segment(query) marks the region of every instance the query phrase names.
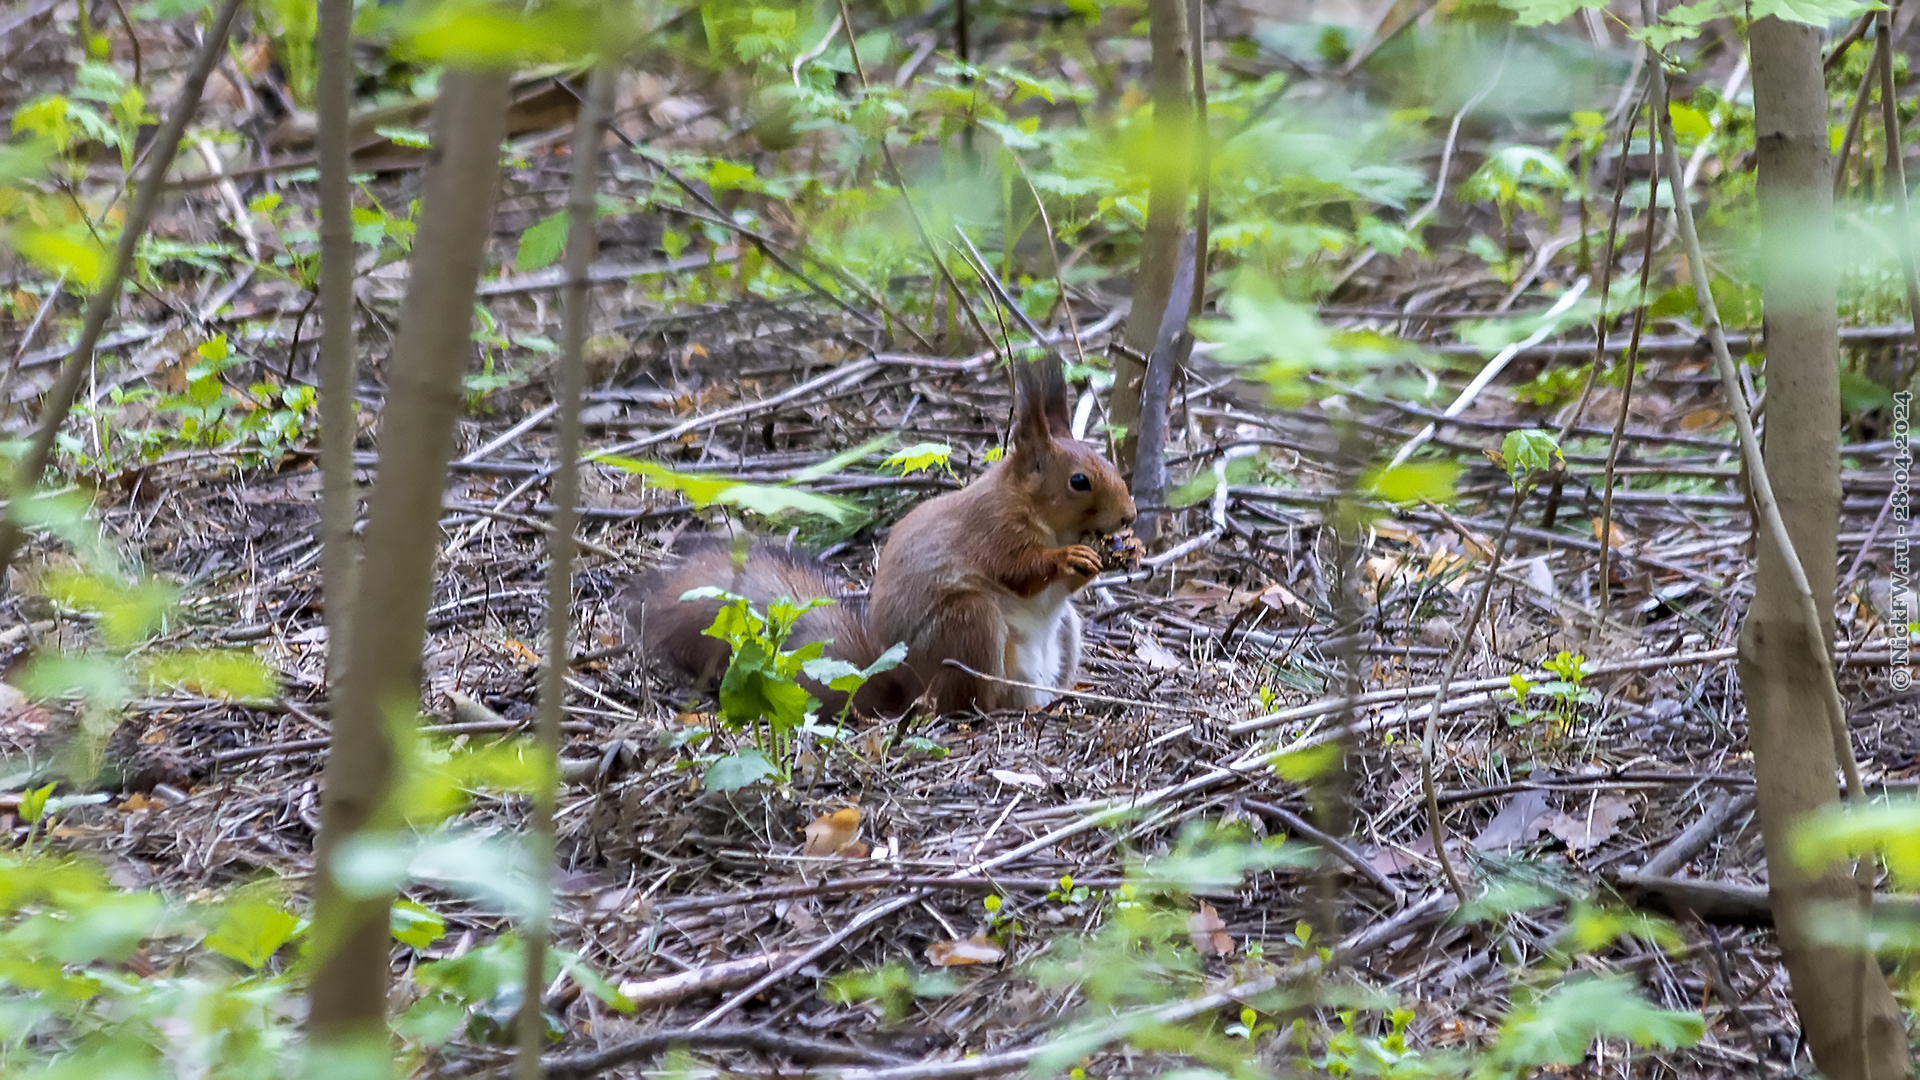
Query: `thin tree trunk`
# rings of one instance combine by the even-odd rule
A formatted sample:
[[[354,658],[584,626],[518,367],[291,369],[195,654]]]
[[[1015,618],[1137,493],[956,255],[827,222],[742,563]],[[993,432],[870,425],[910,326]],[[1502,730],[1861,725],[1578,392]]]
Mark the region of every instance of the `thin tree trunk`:
[[[1185,0],[1149,0],[1154,111],[1153,158],[1146,229],[1135,279],[1125,343],[1134,355],[1117,356],[1110,408],[1112,423],[1125,429],[1117,454],[1123,473],[1135,466],[1147,365],[1173,285],[1185,233],[1190,177],[1190,154],[1192,119],[1190,43]]]
[[[1190,233],[1182,247],[1149,358],[1142,386],[1139,420],[1135,434],[1135,456],[1130,488],[1137,504],[1143,507],[1135,523],[1135,532],[1144,543],[1152,546],[1158,538],[1159,511],[1155,508],[1165,505],[1167,493],[1166,451],[1173,372],[1183,365],[1192,340],[1187,332],[1196,268],[1196,238]]]
[[[354,246],[351,215],[350,146],[352,0],[320,0],[318,12],[317,132],[316,153],[319,169],[321,274],[319,284],[322,331],[319,355],[322,487],[320,527],[323,550],[323,587],[328,631],[330,684],[338,693],[338,674],[346,655],[356,562],[352,531],[355,513],[353,452],[357,434],[354,416],[354,390],[357,376],[353,312]]]
[[[1821,943],[1815,930],[1815,905],[1857,901],[1856,883],[1839,867],[1815,876],[1803,871],[1791,850],[1792,831],[1807,815],[1835,800],[1836,747],[1825,718],[1828,687],[1812,651],[1833,641],[1832,607],[1821,604],[1821,642],[1813,643],[1788,561],[1797,555],[1814,597],[1833,596],[1840,501],[1837,284],[1828,147],[1828,112],[1818,29],[1769,17],[1754,21],[1750,30],[1763,245],[1761,280],[1766,323],[1768,410],[1763,457],[1795,552],[1785,552],[1761,529],[1755,597],[1741,628],[1739,670],[1748,716],[1772,903],[1797,1009],[1817,1067],[1832,1080],[1891,1080],[1909,1075],[1904,1021],[1876,964],[1864,949]]]
[[[554,508],[548,540],[549,563],[546,666],[541,673],[538,726],[539,755],[546,761],[542,783],[534,798],[530,831],[535,865],[550,871],[555,857],[554,814],[556,809],[563,702],[570,659],[570,611],[578,493],[578,459],[581,440],[580,405],[585,389],[584,345],[590,320],[589,269],[594,256],[597,166],[615,80],[613,70],[603,64],[595,68],[576,120],[570,192],[563,349],[553,390],[556,411],[556,467],[551,494]],[[520,1015],[515,1073],[517,1080],[539,1080],[546,1027],[541,998],[550,929],[549,911],[545,907],[526,931],[525,994]]]
[[[318,839],[315,931],[316,963],[310,987],[309,1023],[316,1042],[359,1045],[386,1037],[384,1019],[389,969],[389,898],[345,895],[332,878],[333,862],[344,841],[363,830],[395,825],[386,811],[393,763],[389,724],[411,722],[419,707],[419,664],[431,591],[442,496],[461,397],[460,379],[470,357],[473,302],[496,195],[509,85],[507,73],[450,69],[443,78],[434,143],[382,421],[380,463],[370,502],[367,551],[361,570],[324,780],[322,831]]]

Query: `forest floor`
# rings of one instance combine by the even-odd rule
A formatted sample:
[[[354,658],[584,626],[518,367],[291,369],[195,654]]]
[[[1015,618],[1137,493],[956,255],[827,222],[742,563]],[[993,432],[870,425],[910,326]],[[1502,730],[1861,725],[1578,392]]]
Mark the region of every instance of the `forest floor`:
[[[627,1017],[566,986],[550,1002],[569,1029],[561,1053],[601,1050],[653,1030],[752,1024],[728,1062],[810,1057],[815,1039],[861,1048],[868,1064],[1020,1049],[1071,1008],[1071,990],[1037,985],[1023,963],[1096,926],[1138,854],[1165,851],[1189,821],[1240,822],[1255,835],[1313,836],[1332,805],[1346,808],[1322,870],[1274,870],[1196,898],[1196,939],[1221,986],[1309,954],[1303,921],[1346,943],[1327,979],[1385,990],[1415,1010],[1407,1041],[1422,1048],[1481,1044],[1507,1010],[1510,973],[1550,955],[1563,908],[1507,916],[1502,934],[1452,921],[1423,807],[1418,756],[1434,682],[1463,625],[1512,490],[1491,461],[1466,466],[1456,502],[1383,516],[1360,537],[1348,586],[1358,625],[1338,626],[1339,554],[1324,514],[1346,484],[1340,432],[1362,431],[1386,454],[1436,418],[1436,405],[1362,398],[1330,382],[1305,406],[1280,411],[1232,373],[1198,362],[1175,389],[1169,459],[1176,474],[1226,482],[1164,518],[1163,556],[1139,573],[1105,575],[1083,594],[1088,650],[1076,693],[1041,711],[923,722],[910,750],[889,726],[857,722],[845,744],[808,761],[785,793],[703,794],[690,752],[672,741],[704,708],[625,648],[621,590],[707,515],[610,467],[587,469],[559,831],[564,874],[558,940],[647,1004]],[[1650,325],[1617,467],[1611,581],[1600,579],[1599,490],[1619,389],[1602,385],[1570,434],[1563,481],[1530,493],[1436,736],[1436,779],[1457,865],[1565,895],[1661,904],[1620,875],[1637,870],[1740,886],[1766,882],[1732,646],[1751,588],[1751,525],[1705,349],[1684,324]],[[109,859],[118,880],[188,896],[266,877],[299,883],[310,873],[327,728],[315,459],[304,443],[263,466],[232,446],[178,447],[81,471],[104,527],[187,596],[167,642],[252,647],[279,673],[285,693],[269,707],[176,693],[135,701],[114,744],[125,774],[111,802],[70,812],[54,842]],[[1006,374],[989,348],[917,352],[815,302],[726,298],[663,312],[629,272],[596,289],[590,447],[617,447],[706,473],[771,484],[877,435],[951,444],[953,467],[903,477],[850,469],[812,486],[858,499],[872,520],[845,536],[805,535],[856,583],[866,580],[889,523],[918,500],[976,476],[1010,409]],[[543,487],[553,450],[538,353],[504,383],[478,392],[459,433],[423,670],[430,721],[462,743],[524,728],[532,714],[544,606]],[[1676,920],[1685,945],[1671,952],[1629,941],[1587,963],[1631,975],[1656,1004],[1704,1011],[1708,1034],[1696,1048],[1594,1061],[1602,1075],[1744,1076],[1806,1060],[1763,909]],[[310,379],[314,326],[299,288],[230,260],[148,284],[109,330],[89,428],[160,421],[133,403],[109,415],[111,387],[178,387],[199,343],[224,332],[267,373]],[[1912,788],[1920,723],[1912,698],[1889,691],[1884,621],[1892,444],[1845,446],[1841,680],[1869,788]],[[1390,332],[1481,363],[1453,334],[1462,317],[1539,311],[1486,273],[1412,259],[1356,277],[1322,313],[1331,324]],[[568,168],[553,79],[528,81],[496,250],[555,207]],[[1567,423],[1508,392],[1547,366],[1590,359],[1592,346],[1555,339],[1519,350],[1507,375],[1432,441],[1472,462],[1510,430]],[[899,962],[949,964],[972,951],[956,994],[923,1000],[899,1023],[821,993],[828,976]],[[209,101],[210,118],[248,132],[261,168],[232,182],[310,201],[311,184],[278,181],[303,151],[277,140],[255,71]],[[365,278],[362,482],[371,484],[391,329],[404,278],[394,262]],[[481,298],[508,342],[560,337],[556,276],[500,269]],[[637,77],[625,89],[624,128],[652,146],[724,137],[686,96]],[[9,588],[0,640],[8,667],[85,638],[85,623]],[[1563,652],[1585,659],[1591,698],[1528,716],[1498,691]],[[31,21],[5,40],[0,105],[15,106],[70,46]],[[187,244],[235,234],[231,201],[206,182],[167,204],[155,233]],[[659,260],[660,220],[607,220],[602,262],[696,276],[705,260]],[[1109,356],[1125,301],[1120,277],[1074,289],[1071,307],[1086,356]],[[505,920],[445,891],[409,891],[449,918],[449,934],[421,957],[454,955],[509,928]],[[1265,766],[1269,754],[1331,742],[1347,751],[1341,786],[1314,790]],[[20,365],[13,400],[30,400],[60,349],[20,319],[0,326],[0,345]],[[59,718],[15,704],[0,722],[0,750],[42,751]],[[418,191],[417,162],[388,159],[369,187],[393,208]],[[524,823],[525,802],[480,795],[468,821],[486,830]],[[613,148],[608,191],[656,177],[646,162]],[[162,71],[185,51],[156,28],[145,62]],[[1256,453],[1286,482],[1245,482],[1232,464]],[[444,1061],[449,1074],[485,1065],[493,1051],[466,1046]],[[1098,1072],[1146,1067],[1104,1058]]]

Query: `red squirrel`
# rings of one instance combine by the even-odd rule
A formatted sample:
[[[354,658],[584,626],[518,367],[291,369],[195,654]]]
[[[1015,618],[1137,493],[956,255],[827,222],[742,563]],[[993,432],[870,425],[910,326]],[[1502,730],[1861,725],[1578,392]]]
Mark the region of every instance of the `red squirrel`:
[[[1137,559],[1138,542],[1111,540],[1134,521],[1137,509],[1120,474],[1091,446],[1071,437],[1065,378],[1057,357],[1016,364],[1011,446],[1003,458],[967,487],[921,503],[895,525],[881,553],[867,601],[841,600],[802,616],[787,647],[828,640],[827,654],[866,667],[896,641],[908,645],[904,664],[871,680],[854,701],[863,712],[896,715],[923,701],[939,714],[1042,706],[1076,678],[1081,652],[1081,619],[1070,598],[1103,569],[1103,548]],[[725,541],[710,537],[691,546],[684,563],[639,582],[627,615],[649,656],[697,680],[712,681],[725,671],[730,646],[703,633],[718,612],[718,600],[679,601],[687,590],[714,585],[763,605],[774,598],[840,597],[845,585],[816,559],[756,543],[739,564]],[[809,687],[830,714],[841,705],[819,687]],[[948,665],[949,659],[988,678]]]

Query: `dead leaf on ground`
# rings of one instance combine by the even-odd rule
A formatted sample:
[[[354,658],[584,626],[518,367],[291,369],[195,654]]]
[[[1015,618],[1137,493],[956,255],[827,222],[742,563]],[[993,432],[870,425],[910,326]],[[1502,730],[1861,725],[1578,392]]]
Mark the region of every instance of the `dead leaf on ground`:
[[[805,900],[777,901],[774,906],[775,915],[797,930],[804,931],[812,929],[817,923],[817,919],[813,913],[809,902]]]
[[[1616,550],[1622,550],[1637,542],[1637,538],[1616,520],[1610,523],[1609,527],[1603,530],[1601,517],[1596,517],[1591,520],[1591,526],[1595,539],[1608,544]]]
[[[846,807],[828,814],[822,814],[804,828],[805,840],[802,855],[821,857],[837,855],[852,855],[851,849],[858,835],[862,819],[861,811],[856,807]]]
[[[1474,560],[1465,555],[1447,550],[1437,550],[1429,558],[1424,574],[1426,578],[1438,579],[1452,577],[1444,583],[1449,592],[1459,592],[1466,582],[1466,573],[1454,573],[1455,569],[1465,570]],[[1485,556],[1474,556],[1484,562]]]
[[[979,932],[967,939],[935,942],[926,947],[925,956],[930,964],[941,967],[964,966],[999,963],[1005,956],[1005,951]]]
[[[1029,773],[995,768],[988,770],[988,775],[1004,784],[1037,790],[1045,790],[1048,784],[1042,777]]]
[[[1421,540],[1418,534],[1411,528],[1402,523],[1389,519],[1382,519],[1373,523],[1372,528],[1376,536],[1417,546],[1421,546]]]
[[[1177,588],[1172,598],[1183,611],[1192,616],[1214,610],[1225,610],[1232,602],[1237,590],[1229,586],[1195,577]]]
[[[1728,420],[1729,416],[1724,410],[1709,407],[1690,412],[1680,418],[1678,425],[1683,431],[1695,431],[1719,425]]]
[[[1384,845],[1366,854],[1368,864],[1381,875],[1389,877],[1423,866],[1433,853],[1432,833],[1423,833],[1416,839],[1407,845]]]
[[[1545,827],[1544,819],[1552,813],[1544,792],[1528,789],[1511,797],[1473,840],[1473,847],[1480,851],[1509,850],[1537,839]]]
[[[1401,570],[1401,561],[1395,557],[1382,555],[1368,558],[1363,564],[1363,572],[1369,581],[1378,586],[1393,579]]]
[[[542,658],[529,646],[515,638],[505,638],[501,644],[501,650],[527,664],[539,664]]]
[[[1268,585],[1253,600],[1272,610],[1284,613],[1295,614],[1309,613],[1312,609],[1294,593],[1282,585],[1276,583]]]
[[[1226,929],[1226,925],[1212,905],[1202,903],[1199,911],[1188,919],[1189,934],[1195,948],[1204,955],[1229,956],[1233,954],[1235,947],[1233,939]]]
[[[1151,636],[1145,636],[1140,639],[1136,651],[1140,660],[1154,670],[1171,671],[1178,670],[1185,665],[1181,659]]]
[[[1573,813],[1557,812],[1546,817],[1544,823],[1546,829],[1566,844],[1570,852],[1577,853],[1596,847],[1618,833],[1620,823],[1633,815],[1633,807],[1629,799],[1616,795],[1600,795]]]

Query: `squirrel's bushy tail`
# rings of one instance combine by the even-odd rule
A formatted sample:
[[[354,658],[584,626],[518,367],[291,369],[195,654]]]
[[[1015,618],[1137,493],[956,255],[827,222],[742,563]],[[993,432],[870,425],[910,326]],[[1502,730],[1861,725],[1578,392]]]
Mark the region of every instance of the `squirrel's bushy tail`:
[[[786,645],[789,650],[814,641],[828,641],[827,654],[865,667],[881,654],[867,626],[865,600],[845,597],[844,583],[816,558],[759,540],[750,545],[744,563],[737,564],[732,544],[724,538],[709,536],[682,543],[680,564],[657,570],[636,582],[628,595],[626,618],[648,661],[669,666],[700,685],[711,685],[724,674],[730,657],[730,645],[703,633],[713,622],[723,602],[716,599],[680,600],[687,591],[712,586],[747,598],[762,612],[772,600],[830,598],[835,602],[802,615]]]

